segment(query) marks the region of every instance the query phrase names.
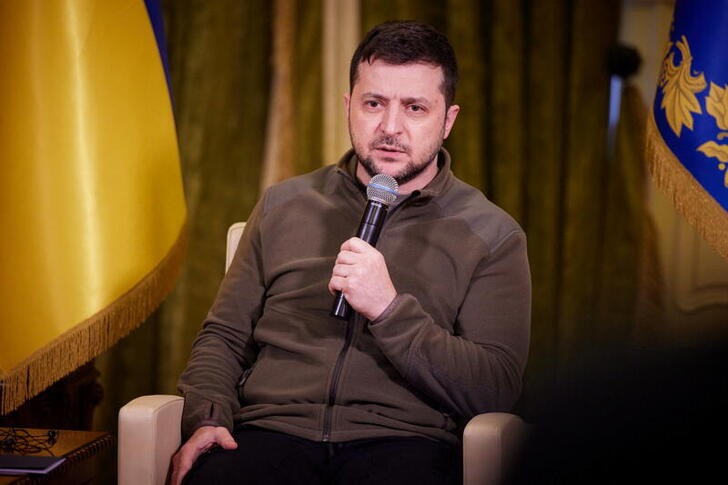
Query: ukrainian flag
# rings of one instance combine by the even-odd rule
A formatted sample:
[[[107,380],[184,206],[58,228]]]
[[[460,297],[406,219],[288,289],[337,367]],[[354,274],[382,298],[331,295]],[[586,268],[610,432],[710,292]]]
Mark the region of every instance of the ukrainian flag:
[[[172,288],[183,259],[186,211],[170,94],[150,14],[159,21],[158,10],[149,8],[143,0],[25,0],[0,2],[0,231],[0,413],[5,414],[115,343],[148,316]]]
[[[672,199],[677,209],[724,258],[728,257],[728,0],[677,0],[673,21],[648,128],[648,158],[651,172],[656,182]]]

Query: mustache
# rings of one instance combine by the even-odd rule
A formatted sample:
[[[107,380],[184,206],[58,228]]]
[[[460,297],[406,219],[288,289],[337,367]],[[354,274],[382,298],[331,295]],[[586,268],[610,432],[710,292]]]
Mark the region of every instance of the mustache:
[[[370,143],[369,148],[373,149],[384,146],[384,147],[391,148],[401,151],[405,153],[410,154],[410,147],[405,144],[400,142],[395,136],[387,135],[383,135],[376,138]]]

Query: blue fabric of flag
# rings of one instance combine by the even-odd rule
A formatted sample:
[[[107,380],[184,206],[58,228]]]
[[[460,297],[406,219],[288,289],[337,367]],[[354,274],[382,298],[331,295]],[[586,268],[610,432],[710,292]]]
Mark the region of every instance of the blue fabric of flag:
[[[145,5],[154,34],[156,40],[157,46],[163,66],[168,89],[170,93],[170,99],[172,98],[171,94],[172,90],[170,79],[169,65],[164,25],[162,8],[159,0],[145,0]]]
[[[728,0],[677,0],[670,39],[657,90],[653,109],[654,119],[665,144],[702,187],[724,210],[728,209]]]

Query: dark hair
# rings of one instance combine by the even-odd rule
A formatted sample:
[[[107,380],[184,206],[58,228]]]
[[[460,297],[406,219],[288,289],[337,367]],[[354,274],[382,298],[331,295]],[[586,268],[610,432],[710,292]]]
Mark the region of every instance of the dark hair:
[[[350,64],[350,90],[352,90],[357,80],[359,64],[366,61],[370,63],[377,59],[393,65],[421,62],[441,67],[444,75],[444,81],[441,87],[447,106],[453,105],[458,78],[458,69],[454,52],[446,36],[430,25],[412,21],[389,21],[378,25],[368,32],[355,51]]]

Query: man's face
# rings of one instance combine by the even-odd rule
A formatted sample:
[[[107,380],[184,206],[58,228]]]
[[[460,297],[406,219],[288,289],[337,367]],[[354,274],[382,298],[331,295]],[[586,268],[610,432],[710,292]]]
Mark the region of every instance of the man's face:
[[[444,96],[441,90],[443,79],[443,68],[421,63],[412,63],[401,65],[392,65],[379,60],[359,63],[357,80],[350,95],[345,97],[350,135],[353,147],[361,163],[357,169],[357,175],[366,184],[371,176],[380,173],[388,174],[398,181],[402,193],[407,193],[425,186],[437,173],[436,157],[444,139],[449,135],[459,109],[455,104],[446,109]]]

